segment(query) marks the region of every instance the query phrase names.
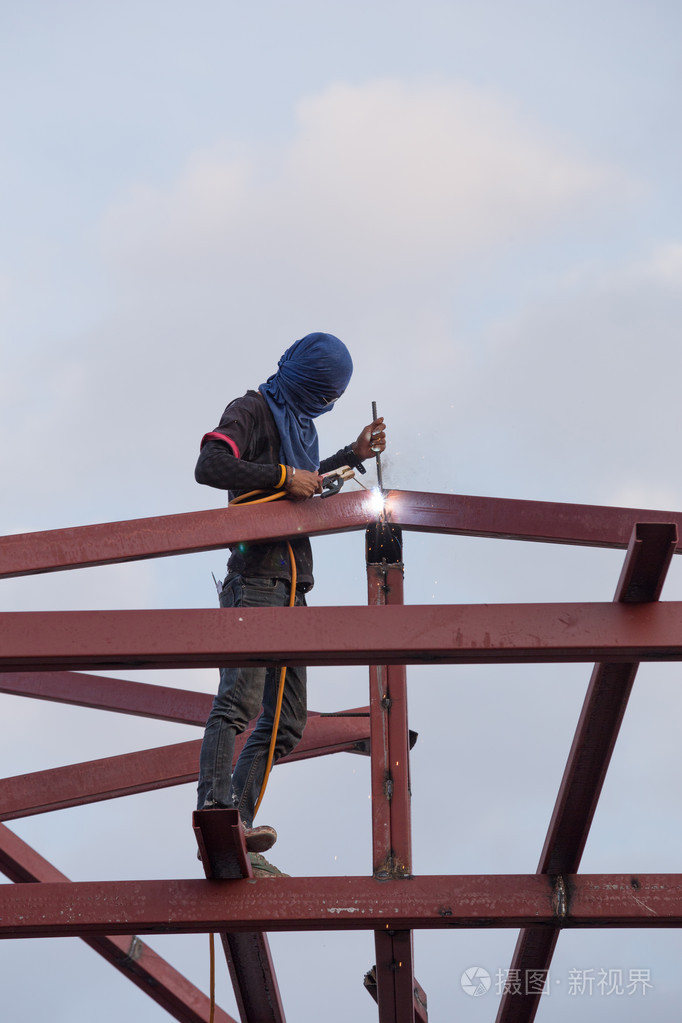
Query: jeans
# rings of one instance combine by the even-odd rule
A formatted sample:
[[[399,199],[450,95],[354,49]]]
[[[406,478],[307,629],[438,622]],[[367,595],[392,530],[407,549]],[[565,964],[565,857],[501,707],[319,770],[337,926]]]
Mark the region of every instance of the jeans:
[[[252,827],[254,812],[264,777],[272,731],[281,667],[221,668],[219,687],[207,722],[201,750],[197,808],[237,807],[246,826]],[[283,700],[272,765],[293,750],[301,739],[306,721],[306,667],[287,667]],[[288,606],[291,584],[285,580],[231,575],[225,580],[220,597],[220,607],[257,607]],[[232,775],[235,739],[258,713],[262,704],[263,712],[242,750]],[[297,590],[295,604],[305,606],[305,595]]]

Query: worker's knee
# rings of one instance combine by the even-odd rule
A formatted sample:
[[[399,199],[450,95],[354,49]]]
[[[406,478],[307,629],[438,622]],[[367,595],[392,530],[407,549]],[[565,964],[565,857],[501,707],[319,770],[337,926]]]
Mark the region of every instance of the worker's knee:
[[[287,755],[292,752],[299,744],[303,736],[306,723],[306,712],[284,722],[280,722],[277,739],[276,748],[278,759]]]

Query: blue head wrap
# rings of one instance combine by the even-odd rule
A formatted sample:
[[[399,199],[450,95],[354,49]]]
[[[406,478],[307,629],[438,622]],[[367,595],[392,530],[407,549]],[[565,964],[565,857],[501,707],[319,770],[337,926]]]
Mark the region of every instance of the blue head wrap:
[[[319,451],[317,431],[312,419],[331,410],[335,402],[344,392],[351,377],[353,368],[351,356],[343,342],[333,335],[325,333],[312,333],[295,342],[279,360],[277,372],[260,385],[259,390],[269,405],[279,431],[281,443],[280,458],[283,463],[311,471],[317,471],[319,464]]]

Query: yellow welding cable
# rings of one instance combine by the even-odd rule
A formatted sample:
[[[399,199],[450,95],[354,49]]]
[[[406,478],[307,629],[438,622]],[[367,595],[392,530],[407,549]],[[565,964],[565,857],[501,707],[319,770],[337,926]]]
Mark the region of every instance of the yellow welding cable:
[[[274,753],[281,714],[286,676],[286,666],[281,666],[275,713],[273,723],[267,761],[263,780],[254,811],[254,819],[264,798],[274,757]],[[255,490],[239,496],[230,501],[230,505],[241,504],[256,504],[270,502],[281,498],[286,495],[281,491],[269,495],[267,491]],[[291,544],[287,541],[291,570],[291,581],[289,607],[294,607],[297,581],[297,572],[295,558]],[[258,498],[258,494],[265,494],[266,496]]]
[[[266,766],[262,784],[254,812],[255,817],[263,799],[267,786],[269,776],[272,766],[277,735],[281,713],[287,669],[286,666],[281,666],[276,706]],[[287,541],[291,570],[291,581],[289,607],[294,607],[297,579],[296,562],[291,544]]]

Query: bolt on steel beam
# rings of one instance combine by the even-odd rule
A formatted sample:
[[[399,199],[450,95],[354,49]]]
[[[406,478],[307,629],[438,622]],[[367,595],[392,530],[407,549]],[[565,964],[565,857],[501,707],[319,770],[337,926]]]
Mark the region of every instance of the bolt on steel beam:
[[[575,873],[578,869],[638,668],[638,662],[616,664],[602,663],[594,666],[538,866],[538,872],[556,876]],[[658,601],[678,540],[675,524],[657,523],[635,524],[613,602],[629,603]],[[558,931],[530,927],[520,932],[510,968],[524,977],[527,970],[548,971],[558,938]],[[496,1023],[533,1023],[540,1003],[541,990],[503,994]]]

